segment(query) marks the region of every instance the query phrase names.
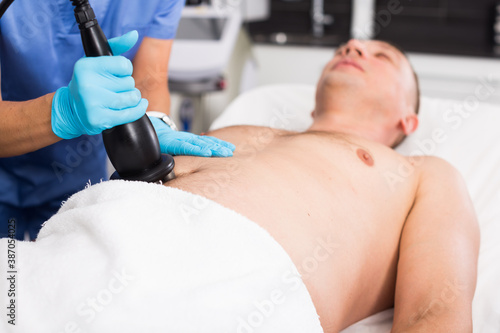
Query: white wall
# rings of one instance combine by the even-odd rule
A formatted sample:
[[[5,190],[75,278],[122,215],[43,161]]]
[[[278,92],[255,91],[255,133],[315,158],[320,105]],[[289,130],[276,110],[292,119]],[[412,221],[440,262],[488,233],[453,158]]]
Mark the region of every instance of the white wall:
[[[294,83],[315,85],[325,65],[333,56],[335,48],[303,47],[266,45],[258,44],[254,46],[253,52],[258,66],[258,85],[262,85],[282,83]]]
[[[496,59],[455,56],[446,56],[419,54],[410,54],[409,58],[419,76],[421,84],[422,95],[433,97],[451,98],[461,100],[476,95],[478,87],[485,86],[485,84],[495,90],[492,96],[485,102],[500,104],[500,61]]]
[[[413,65],[420,79],[422,95],[436,97],[457,99],[461,100],[475,94],[477,88],[490,80],[495,92],[488,102],[500,104],[500,60],[482,58],[420,54],[409,54],[410,61]],[[259,65],[258,80],[259,85],[283,83],[301,83],[315,85],[324,65],[330,60],[334,53],[334,48],[295,47],[291,46],[255,45],[253,51]]]

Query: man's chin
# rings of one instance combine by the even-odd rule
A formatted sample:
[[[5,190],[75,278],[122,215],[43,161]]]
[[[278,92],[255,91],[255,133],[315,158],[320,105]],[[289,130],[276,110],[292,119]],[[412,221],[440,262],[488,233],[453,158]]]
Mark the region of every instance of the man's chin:
[[[324,77],[322,81],[318,85],[318,90],[325,90],[331,93],[337,93],[340,91],[360,90],[362,92],[368,89],[366,82],[359,77],[338,72],[333,75],[328,75]]]

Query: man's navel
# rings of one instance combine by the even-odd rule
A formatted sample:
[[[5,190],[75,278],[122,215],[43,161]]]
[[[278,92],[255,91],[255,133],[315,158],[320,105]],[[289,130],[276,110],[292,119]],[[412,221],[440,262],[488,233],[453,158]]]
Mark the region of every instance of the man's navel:
[[[369,166],[373,166],[374,165],[374,161],[372,157],[366,150],[359,148],[358,148],[356,152],[358,157],[360,158],[362,162]]]

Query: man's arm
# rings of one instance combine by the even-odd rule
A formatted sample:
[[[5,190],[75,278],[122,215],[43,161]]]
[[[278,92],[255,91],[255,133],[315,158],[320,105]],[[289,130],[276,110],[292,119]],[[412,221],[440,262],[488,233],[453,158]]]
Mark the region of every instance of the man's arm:
[[[471,307],[476,283],[479,231],[475,214],[465,184],[459,173],[447,163],[437,158],[427,158],[422,167],[419,185],[414,204],[403,228],[400,245],[396,287],[394,320],[392,332],[472,332],[472,311]]]
[[[54,93],[42,96],[36,99],[23,102],[17,102],[3,101],[0,96],[0,157],[6,157],[15,156],[31,152],[49,145],[61,140],[52,130],[51,121],[51,111],[52,101]]]
[[[168,67],[173,40],[167,40],[145,37],[142,42],[133,60],[134,69],[133,76],[135,80],[137,88],[141,91],[142,97],[148,99],[149,102],[148,111],[159,111],[170,115],[170,96],[168,88]]]

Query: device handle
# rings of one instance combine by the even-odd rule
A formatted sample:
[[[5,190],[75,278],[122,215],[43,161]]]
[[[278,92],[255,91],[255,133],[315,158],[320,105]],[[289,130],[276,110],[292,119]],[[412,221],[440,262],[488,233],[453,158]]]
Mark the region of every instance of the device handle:
[[[158,138],[151,122],[148,117],[145,115],[135,121],[102,131],[103,141],[109,158],[120,178],[153,182],[165,179],[173,168],[173,158],[169,157],[164,171],[161,164],[165,164],[165,157],[162,158]],[[75,8],[75,17],[80,29],[84,51],[87,57],[106,56],[112,56],[113,54],[106,37],[96,19],[94,11],[87,0],[71,0]]]

